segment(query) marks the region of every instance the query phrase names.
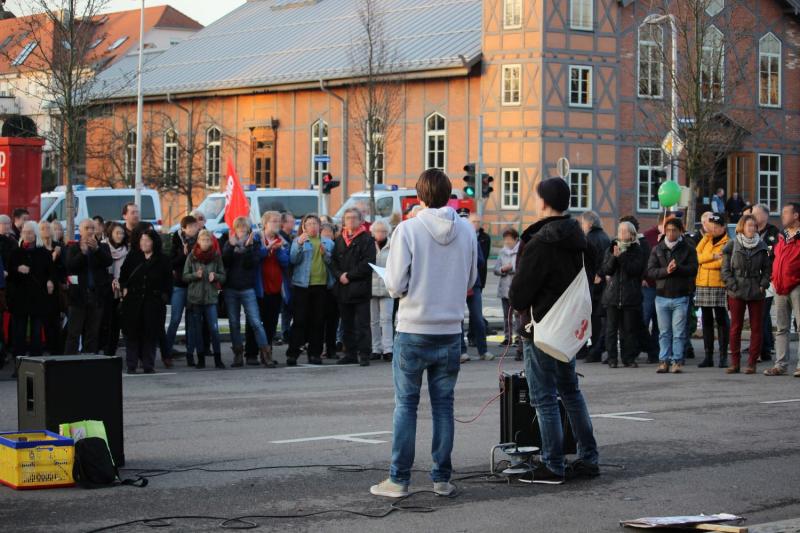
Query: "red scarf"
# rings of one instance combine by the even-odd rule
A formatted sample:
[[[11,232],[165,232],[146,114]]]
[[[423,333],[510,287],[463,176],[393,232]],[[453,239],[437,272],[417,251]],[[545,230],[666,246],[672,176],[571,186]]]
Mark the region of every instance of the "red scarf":
[[[22,248],[25,249],[31,249],[35,248],[36,244],[35,242],[31,242],[23,241],[22,244]]]
[[[358,229],[351,233],[347,228],[343,229],[342,236],[348,248],[353,241],[353,240],[362,233],[366,232],[366,227],[362,224]]]
[[[213,245],[213,240],[212,245],[207,251],[202,250],[201,246],[197,242],[193,249],[192,253],[196,260],[204,264],[208,264],[215,260],[218,253],[217,249]]]

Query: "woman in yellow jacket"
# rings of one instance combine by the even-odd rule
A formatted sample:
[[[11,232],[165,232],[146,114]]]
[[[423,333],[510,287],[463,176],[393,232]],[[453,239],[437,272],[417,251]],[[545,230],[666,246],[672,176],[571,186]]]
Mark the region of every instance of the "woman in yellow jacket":
[[[715,325],[720,348],[719,367],[723,368],[727,367],[728,337],[729,332],[726,291],[721,274],[724,247],[729,241],[725,220],[721,215],[715,214],[707,220],[705,225],[706,233],[696,247],[699,265],[696,281],[695,306],[701,307],[705,357],[698,367],[714,367],[714,351]]]

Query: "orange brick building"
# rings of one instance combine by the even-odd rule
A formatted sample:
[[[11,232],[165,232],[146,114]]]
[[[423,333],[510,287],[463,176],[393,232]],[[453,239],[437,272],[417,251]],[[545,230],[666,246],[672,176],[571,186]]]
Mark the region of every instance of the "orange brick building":
[[[596,209],[608,224],[622,214],[634,214],[651,222],[657,212],[653,200],[667,160],[659,148],[663,132],[653,132],[642,109],[667,103],[669,90],[668,65],[649,66],[646,36],[639,30],[650,11],[648,2],[608,0],[557,0],[550,2],[523,0],[386,0],[383,15],[387,45],[393,52],[392,72],[400,81],[400,114],[384,142],[380,177],[384,183],[412,187],[422,169],[441,167],[461,189],[464,164],[478,160],[479,118],[483,117],[483,166],[495,178],[494,191],[484,207],[488,219],[501,224],[533,221],[532,193],[539,179],[556,175],[555,162],[564,155],[570,159],[574,211]],[[175,219],[187,211],[186,195],[173,184],[193,179],[193,204],[225,185],[220,171],[230,157],[246,185],[308,189],[323,170],[345,179],[330,201],[334,210],[350,193],[365,189],[364,171],[357,156],[365,150],[355,134],[353,104],[362,70],[351,59],[360,34],[355,0],[273,0],[247,3],[149,63],[145,70],[145,173],[151,184],[165,188],[164,218]],[[736,99],[741,111],[767,116],[725,160],[714,183],[774,206],[800,198],[800,103],[797,53],[800,42],[800,2],[779,0],[713,1],[721,29],[725,18],[746,7],[754,22],[752,97]],[[134,138],[129,134],[135,112],[135,88],[123,87],[104,99],[104,113],[90,123],[90,144],[103,149],[88,161],[90,184],[131,182]],[[331,164],[320,169],[313,164],[314,153],[330,155]],[[763,82],[773,88],[760,93]]]

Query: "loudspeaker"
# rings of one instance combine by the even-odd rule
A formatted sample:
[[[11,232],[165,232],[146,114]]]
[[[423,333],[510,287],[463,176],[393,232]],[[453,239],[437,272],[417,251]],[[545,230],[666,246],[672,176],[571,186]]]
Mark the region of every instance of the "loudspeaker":
[[[535,420],[536,413],[530,402],[528,383],[523,373],[511,373],[503,372],[503,389],[500,401],[500,443],[513,442],[520,446],[535,446],[541,449],[541,435],[539,425]],[[563,403],[559,397],[559,404],[564,438],[563,442],[564,454],[576,454],[577,450],[575,439]]]
[[[19,359],[18,380],[18,426],[20,431],[46,429],[58,433],[60,423],[69,423],[84,420],[99,420],[104,422],[111,453],[116,465],[120,467],[124,465],[122,373],[122,358],[91,355],[75,356],[24,357]]]

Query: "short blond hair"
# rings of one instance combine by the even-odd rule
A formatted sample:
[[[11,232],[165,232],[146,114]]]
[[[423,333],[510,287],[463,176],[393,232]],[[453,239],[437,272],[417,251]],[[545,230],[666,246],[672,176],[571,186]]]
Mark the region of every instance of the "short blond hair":
[[[249,217],[244,216],[240,216],[234,219],[233,226],[234,230],[239,227],[243,226],[248,229],[250,229],[252,225]]]
[[[262,226],[266,226],[269,220],[274,217],[278,219],[280,223],[282,220],[282,216],[280,212],[272,210],[263,213],[261,219]]]

